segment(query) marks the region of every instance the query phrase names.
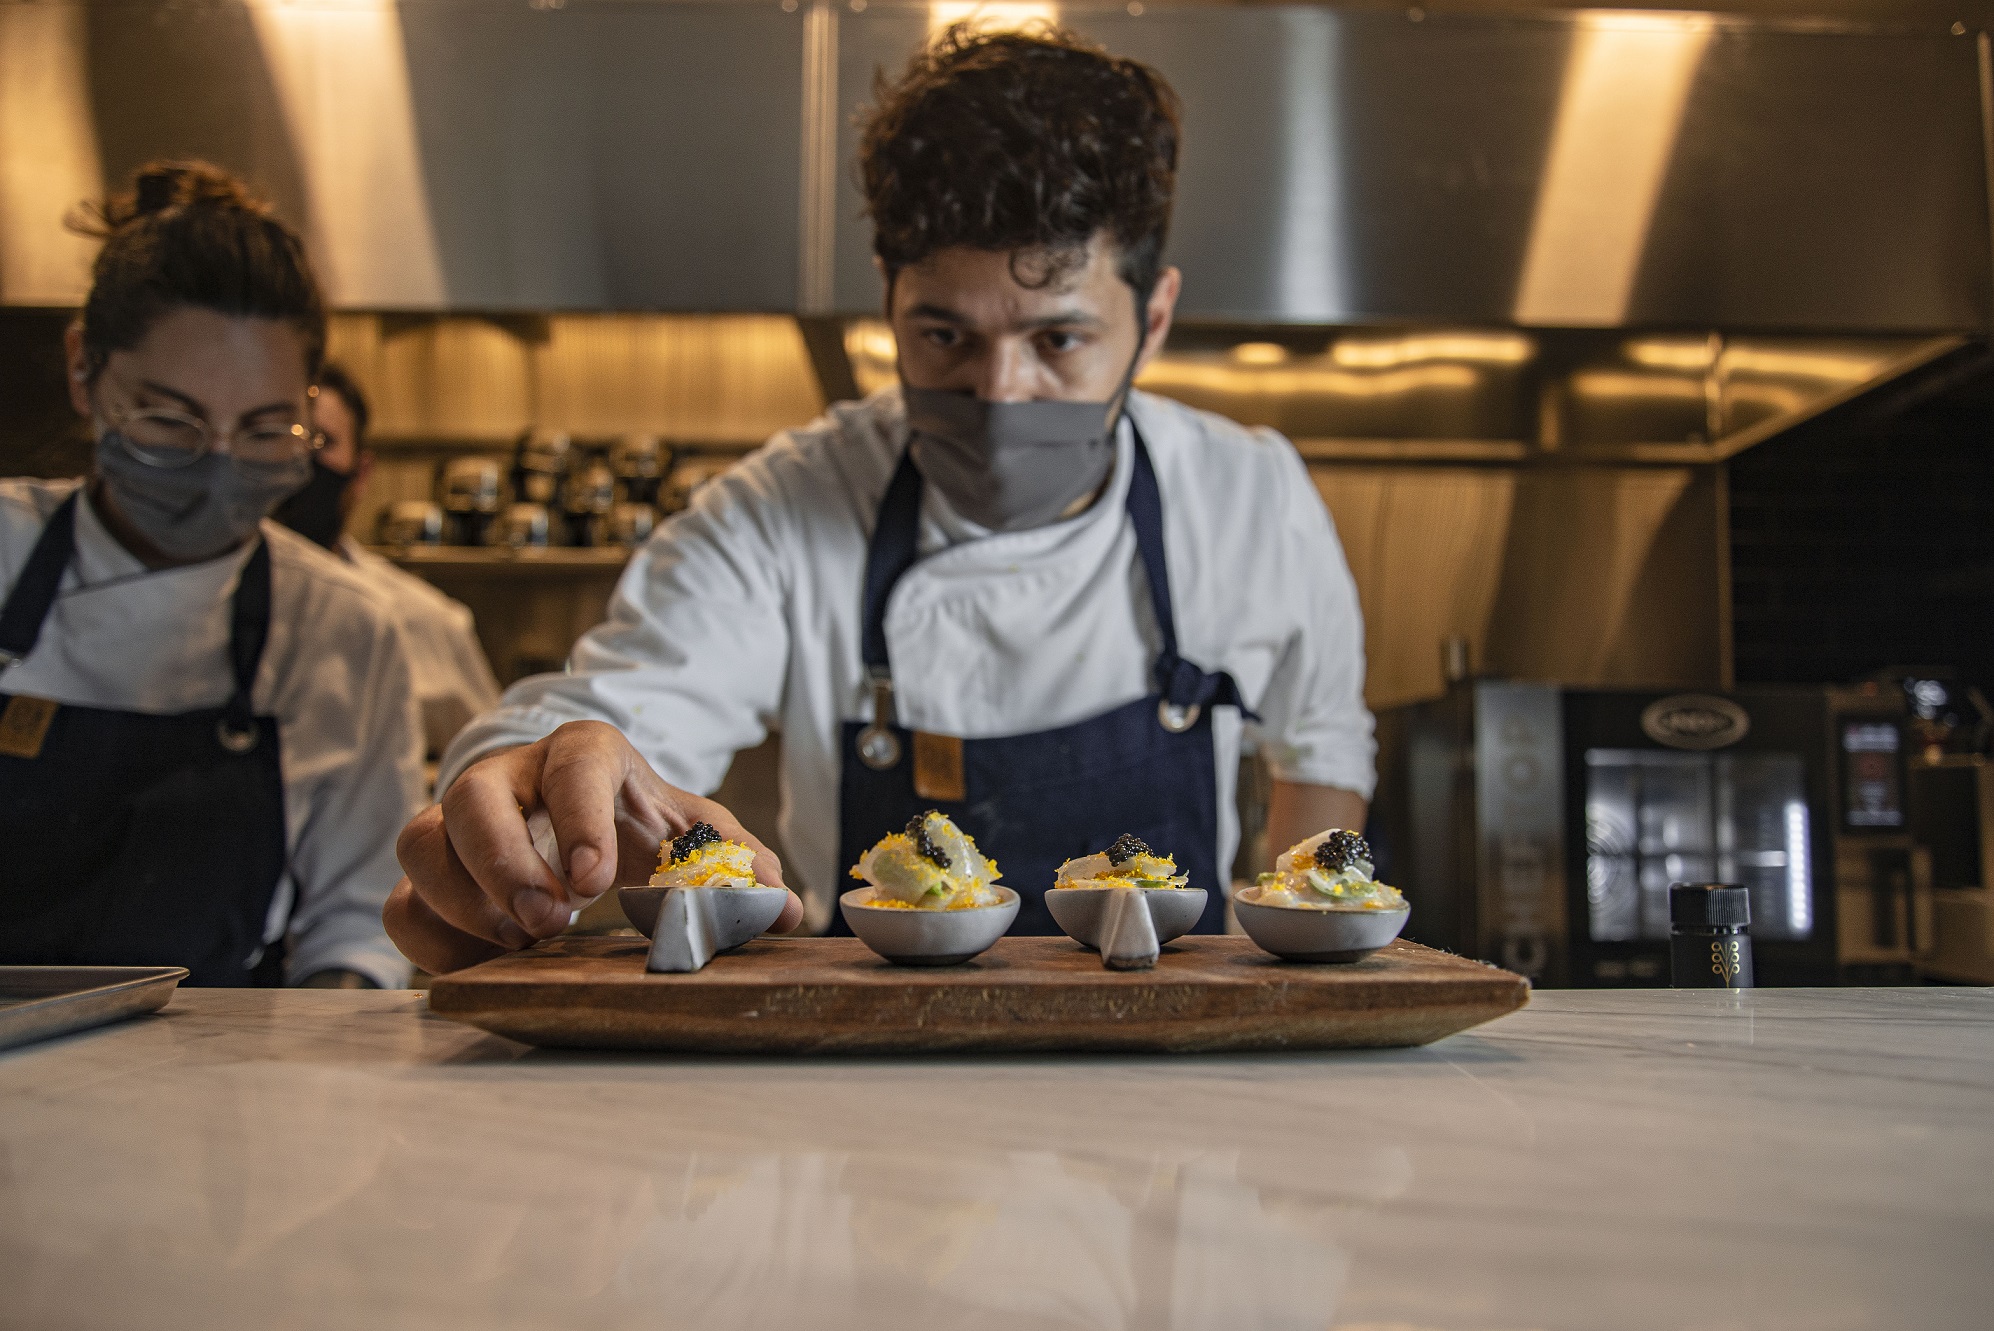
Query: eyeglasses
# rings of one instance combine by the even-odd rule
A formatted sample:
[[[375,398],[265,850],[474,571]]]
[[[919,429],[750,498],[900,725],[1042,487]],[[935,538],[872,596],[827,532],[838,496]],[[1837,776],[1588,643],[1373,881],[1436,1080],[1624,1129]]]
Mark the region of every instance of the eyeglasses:
[[[218,436],[207,422],[174,408],[152,407],[109,411],[105,414],[131,456],[147,465],[169,469],[185,468],[213,451],[253,463],[282,463],[309,455],[325,446],[326,434],[300,422],[226,431]]]

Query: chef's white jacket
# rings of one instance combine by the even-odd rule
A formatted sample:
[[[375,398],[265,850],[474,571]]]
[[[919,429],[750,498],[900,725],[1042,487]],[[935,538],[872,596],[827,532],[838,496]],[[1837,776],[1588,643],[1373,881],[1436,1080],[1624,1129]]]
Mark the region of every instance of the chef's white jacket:
[[[352,969],[389,988],[408,984],[409,965],[386,935],[379,913],[400,873],[393,851],[397,834],[426,798],[408,665],[396,619],[359,577],[326,551],[272,521],[261,528],[272,555],[272,622],[252,694],[253,710],[278,720],[289,862],[268,916],[265,945],[291,932],[285,972],[293,981],[331,967]],[[161,715],[225,705],[234,690],[228,655],[231,600],[251,547],[194,565],[151,572],[106,530],[85,496],[76,514],[76,553],[33,651],[17,666],[0,672],[0,689],[77,705]],[[78,482],[0,479],[0,587],[11,591],[47,519]]]
[[[826,928],[849,866],[839,862],[840,724],[872,715],[860,653],[863,567],[879,503],[905,446],[904,408],[895,388],[783,434],[704,487],[637,552],[618,584],[606,621],[576,643],[566,673],[524,679],[458,737],[445,756],[438,789],[494,748],[535,741],[569,719],[594,718],[616,724],[668,782],[703,793],[719,786],[734,753],[779,730],[784,741],[781,822],[786,879],[805,896],[810,928]],[[1278,778],[1370,793],[1374,783],[1372,719],[1362,700],[1364,663],[1360,604],[1332,523],[1298,456],[1282,437],[1139,392],[1129,404],[1157,470],[1180,654],[1206,671],[1229,671],[1261,720],[1253,736]],[[1124,425],[1108,493],[1080,516],[1033,530],[994,534],[963,520],[931,486],[923,493],[922,559],[899,581],[885,616],[898,722],[914,729],[975,739],[1041,731],[1075,723],[1149,694],[1159,639],[1125,502],[1133,441]],[[1220,866],[1230,864],[1239,837],[1233,794],[1244,729],[1237,711],[1222,707],[1215,717]]]
[[[342,536],[336,550],[393,614],[402,632],[427,751],[440,752],[469,719],[498,705],[500,690],[476,633],[471,609],[348,537]]]

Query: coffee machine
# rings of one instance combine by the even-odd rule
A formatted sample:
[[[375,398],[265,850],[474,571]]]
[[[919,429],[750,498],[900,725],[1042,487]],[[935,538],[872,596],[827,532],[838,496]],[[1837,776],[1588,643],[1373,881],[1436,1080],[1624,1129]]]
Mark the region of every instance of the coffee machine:
[[[1879,686],[1744,688],[1717,693],[1576,689],[1533,683],[1468,678],[1438,699],[1380,712],[1380,784],[1371,826],[1383,873],[1405,890],[1414,908],[1406,936],[1518,970],[1544,986],[1658,986],[1668,984],[1668,886],[1673,881],[1731,881],[1748,887],[1760,984],[1793,985],[1909,980],[1933,941],[1930,860],[1914,839],[1906,797],[1907,717],[1902,691]]]

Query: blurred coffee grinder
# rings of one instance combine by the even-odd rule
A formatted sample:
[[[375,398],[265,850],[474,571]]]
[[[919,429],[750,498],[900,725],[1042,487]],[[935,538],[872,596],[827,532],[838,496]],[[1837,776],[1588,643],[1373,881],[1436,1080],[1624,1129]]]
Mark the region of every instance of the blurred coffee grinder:
[[[507,506],[493,527],[491,545],[517,550],[530,547],[545,547],[550,543],[551,529],[549,509],[544,503],[514,503]]]
[[[565,432],[531,430],[521,437],[515,455],[511,478],[514,503],[528,503],[551,507],[556,504],[574,452],[571,437]]]
[[[610,466],[616,481],[617,501],[608,516],[608,540],[613,545],[633,547],[647,539],[655,528],[661,489],[673,462],[673,451],[655,436],[646,434],[630,434],[619,439],[610,451]]]
[[[608,518],[616,502],[616,479],[607,460],[599,454],[591,454],[571,468],[562,488],[562,509],[567,544],[576,547],[594,547],[608,544]]]
[[[392,502],[380,515],[377,532],[377,543],[404,551],[414,545],[440,545],[445,539],[445,517],[443,509],[436,503],[425,500],[403,500]]]
[[[618,502],[611,511],[608,520],[608,542],[614,546],[633,547],[642,544],[656,528],[657,512],[650,504]]]
[[[446,520],[445,541],[458,546],[478,546],[486,544],[502,504],[501,462],[491,457],[466,457],[450,460],[443,468],[439,484],[441,504]]]
[[[620,502],[653,506],[657,504],[660,488],[672,465],[673,451],[655,436],[644,434],[631,434],[623,437],[614,444],[610,453],[610,463],[619,493]]]

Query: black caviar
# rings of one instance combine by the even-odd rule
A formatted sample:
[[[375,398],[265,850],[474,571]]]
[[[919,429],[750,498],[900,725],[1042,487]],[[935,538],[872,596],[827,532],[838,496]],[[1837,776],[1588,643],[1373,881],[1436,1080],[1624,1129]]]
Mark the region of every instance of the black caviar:
[[[1123,834],[1105,851],[1111,866],[1119,866],[1139,855],[1150,855],[1154,853],[1145,842],[1131,834]]]
[[[1316,848],[1313,854],[1314,863],[1326,872],[1335,873],[1351,868],[1360,861],[1368,863],[1372,860],[1370,849],[1362,837],[1348,830],[1338,830],[1330,833]]]
[[[711,825],[702,821],[694,824],[683,834],[673,839],[672,843],[671,863],[678,863],[706,846],[720,843],[723,839]]]
[[[918,853],[945,871],[951,871],[953,867],[948,854],[933,842],[928,833],[925,819],[936,811],[931,810],[913,817],[906,826],[906,834],[912,839]]]

